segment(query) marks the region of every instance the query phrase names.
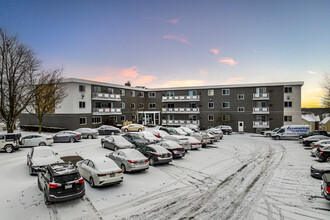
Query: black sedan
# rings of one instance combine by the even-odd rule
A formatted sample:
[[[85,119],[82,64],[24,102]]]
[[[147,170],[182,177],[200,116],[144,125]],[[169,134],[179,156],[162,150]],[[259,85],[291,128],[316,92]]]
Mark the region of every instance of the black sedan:
[[[98,128],[97,129],[99,133],[99,135],[111,135],[118,134],[120,133],[120,129],[113,126],[107,125],[103,125]]]
[[[316,178],[321,179],[323,174],[327,172],[330,172],[330,164],[326,163],[320,163],[312,165],[310,170],[311,172],[311,176],[315,177]]]
[[[324,196],[325,199],[330,200],[330,173],[324,173],[322,177],[323,183],[322,181],[321,190],[321,195]]]
[[[157,164],[161,164],[170,163],[172,160],[172,153],[163,147],[155,144],[151,144],[151,145],[140,147],[142,148],[138,148],[138,149],[143,155],[149,159],[149,165],[153,166]]]
[[[112,135],[101,139],[101,144],[103,148],[108,148],[112,150],[117,151],[118,149],[133,148],[134,146],[133,144],[128,141],[123,137],[119,135]]]
[[[123,137],[131,143],[135,145],[138,149],[139,148],[143,146],[147,146],[146,145],[150,144],[149,140],[148,140],[144,138],[140,135],[137,133],[128,133],[121,136]]]
[[[316,152],[316,156],[322,161],[326,161],[330,162],[330,145],[328,144],[326,145],[325,145],[322,147],[318,147]]]
[[[160,141],[159,145],[165,148],[172,153],[174,159],[175,158],[180,158],[185,156],[185,151],[184,147],[180,146],[179,144],[174,141],[168,140],[166,140],[161,142]]]

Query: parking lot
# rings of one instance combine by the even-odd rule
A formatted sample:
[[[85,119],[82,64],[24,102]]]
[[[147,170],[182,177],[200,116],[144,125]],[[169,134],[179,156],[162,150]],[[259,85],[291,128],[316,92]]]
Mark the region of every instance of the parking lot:
[[[172,219],[190,218],[201,219],[329,219],[330,202],[321,197],[320,192],[321,180],[310,177],[310,166],[318,162],[310,156],[310,152],[296,141],[277,141],[261,136],[253,134],[234,134],[224,136],[223,140],[202,149],[189,151],[183,159],[175,159],[170,165],[159,165],[142,172],[125,174],[123,183],[106,187],[92,188],[86,182],[86,196],[82,199],[53,204],[47,207],[44,203],[42,194],[37,187],[37,177],[28,175],[28,169],[26,165],[26,155],[29,149],[25,148],[10,154],[1,152],[0,157],[1,172],[0,207],[1,219]],[[85,140],[75,143],[53,144],[53,150],[62,156],[77,155],[87,158],[91,155],[102,157],[111,151],[101,147],[99,139]]]

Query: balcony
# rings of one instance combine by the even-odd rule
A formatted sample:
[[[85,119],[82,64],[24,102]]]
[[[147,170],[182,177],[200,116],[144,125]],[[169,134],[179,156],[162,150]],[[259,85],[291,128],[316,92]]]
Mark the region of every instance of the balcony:
[[[162,120],[162,125],[167,125],[165,124],[173,126],[174,125],[185,125],[190,124],[199,125],[200,123],[200,121],[198,120]]]
[[[269,100],[269,93],[254,93],[253,96],[253,100]]]
[[[253,121],[253,128],[269,128],[269,121]]]
[[[200,101],[200,96],[198,95],[194,96],[163,96],[162,98],[162,102],[173,102],[190,101]]]
[[[253,110],[253,114],[269,114],[269,107],[254,107]]]
[[[119,94],[115,94],[101,93],[93,93],[92,96],[92,100],[100,100],[115,101],[121,101],[121,96]]]
[[[121,113],[121,109],[119,108],[93,108],[93,115],[120,115]]]
[[[199,108],[162,108],[162,113],[180,114],[198,114],[200,113]]]

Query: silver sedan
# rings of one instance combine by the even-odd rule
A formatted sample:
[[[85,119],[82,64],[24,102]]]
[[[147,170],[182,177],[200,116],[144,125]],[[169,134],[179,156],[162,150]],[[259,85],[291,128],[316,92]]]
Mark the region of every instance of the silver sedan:
[[[82,138],[87,139],[97,138],[99,135],[99,133],[97,129],[85,128],[80,128],[74,131],[77,131],[75,132],[81,133]]]

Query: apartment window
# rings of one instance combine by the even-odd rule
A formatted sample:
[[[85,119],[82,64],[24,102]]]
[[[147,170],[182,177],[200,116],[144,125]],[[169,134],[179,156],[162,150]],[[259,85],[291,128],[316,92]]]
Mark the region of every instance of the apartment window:
[[[120,95],[123,96],[125,96],[125,90],[123,89],[120,90]]]
[[[188,116],[189,120],[194,121],[198,120],[197,119],[197,116],[195,115],[190,115]]]
[[[230,108],[230,102],[223,102],[222,105],[223,108]]]
[[[167,93],[168,98],[169,97],[173,97],[174,95],[174,91],[170,91],[168,92]]]
[[[85,102],[79,102],[79,108],[85,108]]]
[[[80,117],[80,125],[86,125],[87,123],[87,118],[85,117]]]
[[[142,98],[144,97],[144,92],[139,92],[139,97]]]
[[[134,115],[132,115],[132,121],[135,121],[136,120],[136,116]]]
[[[125,109],[125,103],[123,102],[120,103],[121,109]]]
[[[83,85],[79,85],[79,92],[85,92],[85,86]]]
[[[94,116],[96,117],[92,117],[92,124],[100,124],[102,122],[102,118],[99,116]]]
[[[287,122],[292,122],[292,116],[284,116],[284,121]]]
[[[135,109],[135,103],[131,103],[131,109]]]
[[[114,94],[114,92],[113,88],[107,88],[107,93],[112,94]]]
[[[149,98],[155,98],[156,97],[156,93],[154,92],[149,92]]]
[[[101,93],[101,87],[97,86],[94,86],[93,88],[93,92],[97,93]]]
[[[174,104],[172,103],[168,103],[167,106],[167,108],[174,108]]]
[[[222,89],[222,95],[230,95],[230,90],[228,89]]]
[[[208,90],[208,96],[214,96],[214,90],[212,89],[210,90]]]
[[[149,109],[155,109],[156,108],[156,104],[154,103],[149,103]]]
[[[222,121],[230,121],[230,115],[223,115],[222,117]]]
[[[120,118],[121,122],[125,121],[125,115],[121,115]]]
[[[214,102],[209,102],[208,104],[208,108],[214,108]]]
[[[265,87],[261,87],[263,88],[256,88],[256,93],[258,94],[262,94],[267,92],[265,91],[267,91]]]
[[[284,92],[287,93],[292,93],[292,87],[284,87]]]
[[[109,117],[110,121],[118,122],[117,121],[117,116],[111,116]]]
[[[139,104],[139,109],[144,109],[144,104],[142,103]]]
[[[189,108],[197,108],[197,104],[195,103],[189,103]]]
[[[244,112],[244,107],[238,107],[237,111],[240,112]]]
[[[238,94],[237,99],[240,100],[244,100],[244,94]]]
[[[131,91],[131,96],[134,97],[135,97],[135,91]]]
[[[284,107],[292,107],[292,102],[291,101],[288,101],[284,102]]]
[[[208,121],[214,121],[214,115],[208,115]]]

